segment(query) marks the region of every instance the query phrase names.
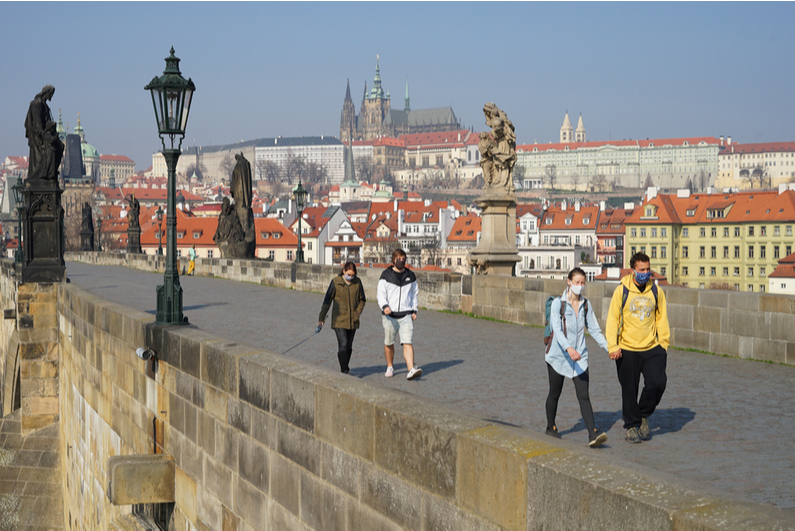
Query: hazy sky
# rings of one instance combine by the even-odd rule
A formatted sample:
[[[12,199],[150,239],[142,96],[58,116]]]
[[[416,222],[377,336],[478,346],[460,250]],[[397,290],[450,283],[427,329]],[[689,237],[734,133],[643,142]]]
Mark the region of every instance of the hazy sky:
[[[57,88],[51,107],[56,120],[59,107],[71,133],[79,115],[88,141],[103,154],[124,154],[135,160],[138,171],[151,165],[151,154],[160,149],[150,97],[143,87],[164,69],[169,48],[174,45],[184,77],[191,77],[197,87],[184,144],[213,145],[273,136],[338,135],[347,78],[358,114],[365,80],[371,88],[378,53],[384,89],[391,91],[393,108],[401,110],[408,75],[413,110],[451,105],[465,126],[483,130],[482,104],[494,100],[515,124],[518,143],[556,142],[566,109],[574,126],[581,111],[589,140],[731,135],[736,142],[795,141],[795,30],[795,3],[482,3],[478,2],[408,3],[244,3],[186,2],[82,3],[0,2],[0,157],[29,154],[23,126],[28,103],[48,82]]]

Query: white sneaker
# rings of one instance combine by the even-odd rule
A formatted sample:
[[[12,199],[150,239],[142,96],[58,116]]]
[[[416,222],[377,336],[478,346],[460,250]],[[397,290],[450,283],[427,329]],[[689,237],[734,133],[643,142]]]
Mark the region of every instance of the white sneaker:
[[[409,372],[407,375],[407,380],[411,380],[418,377],[422,375],[422,369],[417,367],[413,367]]]
[[[388,378],[393,377],[394,373],[394,370],[392,366],[388,366],[386,371],[384,376]]]

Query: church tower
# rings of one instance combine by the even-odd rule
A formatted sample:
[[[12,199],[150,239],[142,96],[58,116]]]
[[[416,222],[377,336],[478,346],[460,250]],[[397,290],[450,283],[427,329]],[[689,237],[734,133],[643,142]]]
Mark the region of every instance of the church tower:
[[[577,127],[575,131],[575,142],[581,143],[586,141],[586,130],[585,130],[582,118],[581,113],[580,114]]]
[[[389,94],[384,92],[381,83],[379,58],[377,56],[377,62],[373,87],[365,98],[361,111],[360,118],[363,122],[360,128],[363,140],[372,140],[384,135],[389,135],[388,127],[385,127],[384,122],[391,109]]]
[[[343,142],[347,142],[351,140],[352,135],[356,128],[356,116],[355,107],[351,97],[349,80],[348,80],[345,97],[341,114],[340,133],[339,139]]]
[[[574,140],[573,135],[574,130],[571,124],[569,118],[567,110],[566,112],[563,124],[560,130],[560,143],[570,143]]]

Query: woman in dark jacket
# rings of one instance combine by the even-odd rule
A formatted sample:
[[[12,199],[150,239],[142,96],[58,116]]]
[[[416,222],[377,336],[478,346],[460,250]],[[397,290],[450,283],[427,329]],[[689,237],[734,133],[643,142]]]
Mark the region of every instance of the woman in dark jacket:
[[[347,262],[343,266],[339,275],[333,278],[326,293],[319,317],[318,326],[322,327],[333,301],[331,328],[335,331],[338,342],[338,355],[341,371],[346,374],[350,372],[349,363],[352,351],[352,345],[355,333],[359,326],[359,320],[366,302],[364,288],[357,276],[356,265],[352,262]]]

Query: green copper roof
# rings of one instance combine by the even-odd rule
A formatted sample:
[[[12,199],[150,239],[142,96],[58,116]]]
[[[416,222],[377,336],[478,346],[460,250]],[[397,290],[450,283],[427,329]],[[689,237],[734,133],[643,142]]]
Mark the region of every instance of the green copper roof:
[[[381,84],[380,69],[379,60],[377,56],[377,62],[376,71],[374,79],[374,85],[369,94],[368,99],[389,99],[389,96],[385,94]]]
[[[86,142],[81,142],[81,149],[83,158],[99,158],[99,154],[97,150],[91,145]]]

